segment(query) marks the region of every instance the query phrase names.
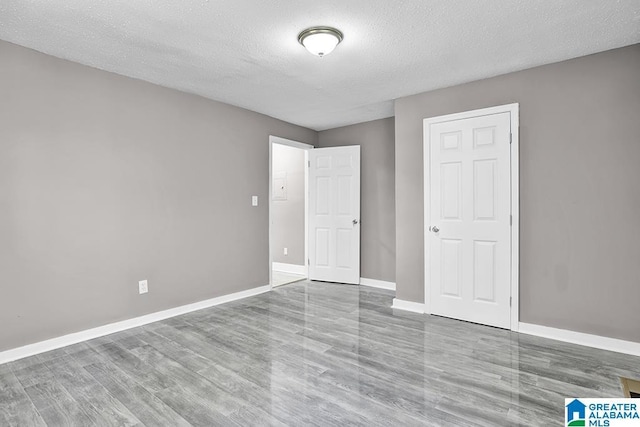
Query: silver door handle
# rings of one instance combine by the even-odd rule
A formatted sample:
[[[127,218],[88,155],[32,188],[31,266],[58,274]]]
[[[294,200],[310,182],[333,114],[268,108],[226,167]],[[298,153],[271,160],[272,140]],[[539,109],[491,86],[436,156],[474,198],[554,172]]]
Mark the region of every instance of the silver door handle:
[[[360,222],[356,219],[353,219],[352,221],[353,225],[356,225]]]
[[[434,231],[432,232],[437,233],[441,230],[436,226],[432,226],[434,227],[430,227],[430,231]]]

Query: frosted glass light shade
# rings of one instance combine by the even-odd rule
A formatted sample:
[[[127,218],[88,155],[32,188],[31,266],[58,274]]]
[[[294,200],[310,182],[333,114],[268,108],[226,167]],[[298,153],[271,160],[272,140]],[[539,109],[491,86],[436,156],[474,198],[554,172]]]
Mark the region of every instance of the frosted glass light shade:
[[[298,41],[311,53],[320,57],[324,56],[332,52],[335,48],[343,39],[343,34],[337,29],[329,27],[312,27],[301,32],[298,37]]]

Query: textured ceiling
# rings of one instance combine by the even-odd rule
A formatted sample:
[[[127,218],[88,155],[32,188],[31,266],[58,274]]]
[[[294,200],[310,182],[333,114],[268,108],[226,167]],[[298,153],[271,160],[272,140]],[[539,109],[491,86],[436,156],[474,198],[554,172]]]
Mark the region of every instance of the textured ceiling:
[[[393,99],[404,96],[640,42],[640,0],[401,0],[338,0],[316,1],[284,0],[155,0],[0,0],[0,39],[28,47],[51,55],[239,106],[317,130],[321,130],[393,115]],[[332,54],[324,58],[313,57],[298,44],[296,37],[301,30],[314,25],[331,25],[343,31],[345,39]]]

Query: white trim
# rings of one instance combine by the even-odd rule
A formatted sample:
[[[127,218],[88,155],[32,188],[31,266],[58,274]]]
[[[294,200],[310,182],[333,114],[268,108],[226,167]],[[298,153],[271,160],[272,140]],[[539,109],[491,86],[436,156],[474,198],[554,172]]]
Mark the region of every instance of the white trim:
[[[299,265],[283,263],[273,262],[272,265],[272,270],[280,272],[293,274],[304,275],[306,276],[307,272],[307,268],[303,265]]]
[[[304,181],[305,179],[304,186],[305,196],[304,204],[305,202],[304,211],[304,256],[303,263],[305,266],[305,272],[304,274],[308,279],[309,275],[309,230],[309,176],[310,168],[308,167],[309,163],[309,148],[304,153],[304,160],[306,167],[305,166]]]
[[[314,148],[315,146],[308,144],[271,135],[269,137],[269,163],[268,167],[269,171],[268,196],[269,202],[268,203],[269,210],[268,214],[269,220],[268,226],[269,244],[269,266],[273,266],[273,255],[271,251],[272,229],[272,222],[271,215],[273,207],[272,192],[273,172],[272,167],[273,157],[273,144],[279,144],[305,150],[305,163],[308,163],[308,151]],[[308,249],[308,184],[309,186],[308,178],[309,168],[305,166],[305,203],[304,222],[305,232],[304,236],[305,240],[304,257],[305,262],[304,265],[305,270],[302,274],[308,277]],[[269,283],[273,283],[272,274],[272,270],[270,267],[269,272]]]
[[[431,314],[430,297],[430,258],[428,241],[430,218],[430,184],[429,180],[430,174],[430,126],[437,123],[507,112],[510,113],[511,132],[512,136],[510,155],[511,169],[511,213],[513,220],[511,228],[511,296],[512,300],[511,309],[510,329],[517,332],[519,328],[519,202],[519,103],[492,107],[423,119],[423,161],[424,197],[424,232],[423,237],[424,247],[425,313]]]
[[[401,300],[397,298],[393,299],[392,309],[397,309],[406,311],[423,314],[425,313],[425,305],[421,303],[418,303],[410,301]]]
[[[511,313],[511,331],[519,332],[519,244],[519,225],[520,221],[519,210],[519,110],[519,103],[509,105],[511,128],[510,160],[511,164],[511,213],[512,217],[511,232],[511,296],[512,300]]]
[[[373,279],[364,278],[360,277],[360,285],[365,286],[396,291],[396,283],[392,282],[384,281]]]
[[[519,323],[519,330],[520,333],[581,345],[605,350],[638,356],[640,356],[640,343],[578,332],[539,325],[524,323]]]
[[[5,351],[0,352],[0,365],[20,359],[96,338],[155,322],[188,313],[260,294],[271,291],[270,285],[258,287],[198,302],[169,309],[118,322],[78,332]]]
[[[271,135],[269,137],[269,142],[301,149],[305,150],[309,150],[314,148],[314,146],[310,144],[300,142],[279,137]]]

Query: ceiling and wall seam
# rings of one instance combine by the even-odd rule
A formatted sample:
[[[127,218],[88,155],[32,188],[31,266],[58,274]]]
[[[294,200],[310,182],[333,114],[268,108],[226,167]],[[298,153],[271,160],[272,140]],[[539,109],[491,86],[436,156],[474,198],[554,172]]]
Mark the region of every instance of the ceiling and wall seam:
[[[429,1],[409,0],[399,4],[380,0],[328,1],[301,5],[293,0],[219,2],[211,0],[189,0],[182,2],[143,2],[84,0],[69,0],[64,2],[5,0],[0,5],[0,39],[68,60],[233,105],[318,131],[393,116],[394,99],[608,50],[640,42],[640,3],[636,0],[601,1],[597,0],[565,0],[561,2],[515,1],[510,2],[446,0]],[[296,41],[300,30],[315,25],[332,25],[344,33],[344,40],[331,55],[321,59],[310,54]]]

